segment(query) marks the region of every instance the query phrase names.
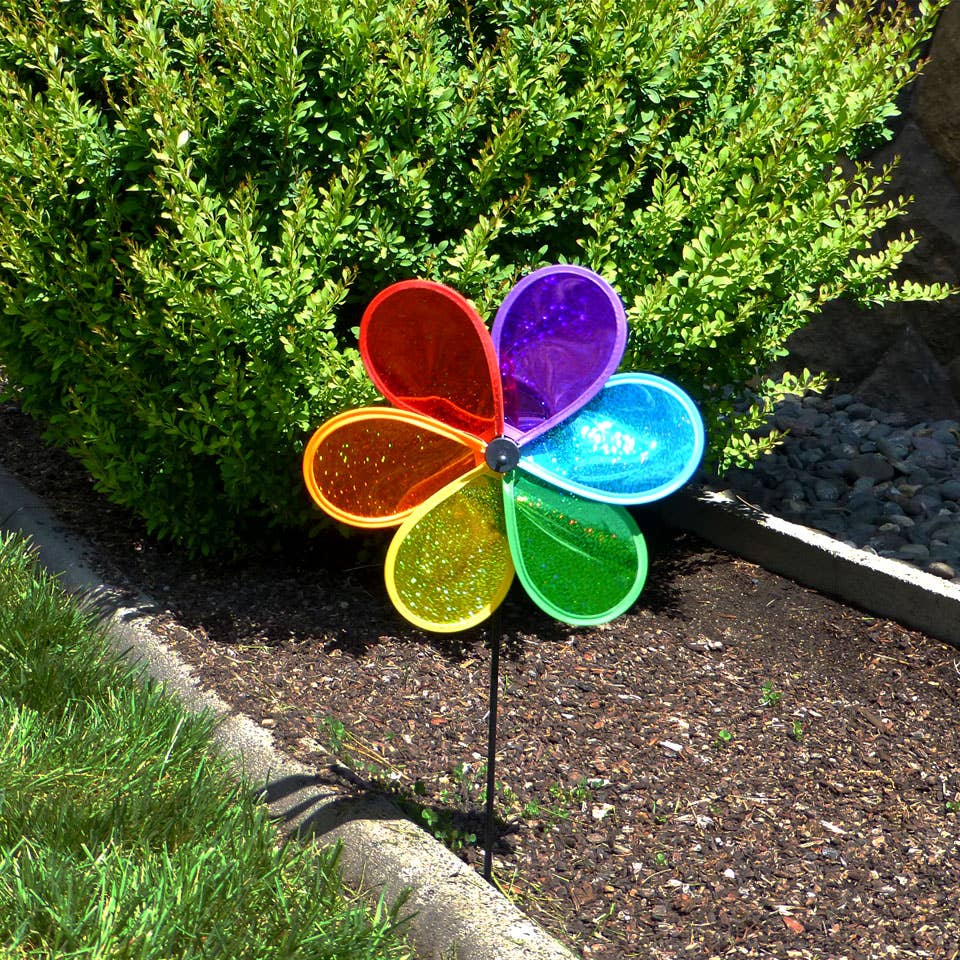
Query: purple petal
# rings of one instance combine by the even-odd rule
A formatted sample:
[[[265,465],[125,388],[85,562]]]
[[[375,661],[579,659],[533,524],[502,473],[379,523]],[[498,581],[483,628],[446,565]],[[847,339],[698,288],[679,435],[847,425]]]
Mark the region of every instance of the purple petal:
[[[503,384],[506,434],[527,440],[542,433],[587,403],[601,388],[620,363],[626,343],[627,327],[624,307],[614,289],[596,273],[575,265],[557,265],[543,268],[523,278],[509,293],[495,317],[492,332]]]

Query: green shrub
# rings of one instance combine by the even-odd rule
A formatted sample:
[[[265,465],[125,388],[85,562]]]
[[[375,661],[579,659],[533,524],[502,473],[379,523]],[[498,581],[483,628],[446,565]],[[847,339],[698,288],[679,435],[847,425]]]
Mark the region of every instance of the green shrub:
[[[476,0],[142,0],[0,0],[0,356],[30,413],[83,462],[105,493],[141,512],[153,530],[204,551],[237,544],[250,519],[297,523],[309,516],[297,462],[307,433],[327,416],[374,398],[356,354],[354,326],[365,302],[385,283],[413,275],[445,280],[472,298],[487,318],[519,274],[550,261],[577,261],[593,266],[614,282],[627,304],[632,330],[625,366],[663,372],[689,389],[705,410],[713,458],[723,465],[758,453],[742,436],[765,403],[812,381],[760,382],[758,408],[736,416],[729,397],[782,354],[783,341],[827,300],[845,294],[867,303],[946,296],[947,291],[888,281],[912,238],[871,246],[873,236],[903,208],[879,197],[890,173],[839,161],[879,141],[939,8],[889,11],[872,27],[866,0],[826,10],[806,0]]]

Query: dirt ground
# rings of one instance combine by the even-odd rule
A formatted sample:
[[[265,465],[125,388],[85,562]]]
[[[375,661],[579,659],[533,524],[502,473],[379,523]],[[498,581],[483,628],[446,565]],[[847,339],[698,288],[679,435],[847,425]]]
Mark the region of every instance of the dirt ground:
[[[642,514],[652,560],[647,588],[632,611],[604,628],[574,630],[548,620],[516,590],[503,607],[497,798],[500,834],[494,872],[502,889],[555,936],[589,958],[960,958],[960,650],[841,604],[660,525],[655,513]],[[485,628],[449,638],[425,634],[406,625],[394,612],[382,583],[382,539],[287,541],[237,564],[192,562],[173,546],[152,541],[135,518],[102,500],[76,465],[42,443],[34,426],[10,404],[0,410],[0,463],[43,496],[65,521],[90,540],[104,576],[149,594],[163,606],[155,625],[223,698],[271,729],[282,748],[303,761],[341,770],[344,783],[391,790],[423,826],[444,838],[478,869],[483,856],[480,820],[489,658]]]

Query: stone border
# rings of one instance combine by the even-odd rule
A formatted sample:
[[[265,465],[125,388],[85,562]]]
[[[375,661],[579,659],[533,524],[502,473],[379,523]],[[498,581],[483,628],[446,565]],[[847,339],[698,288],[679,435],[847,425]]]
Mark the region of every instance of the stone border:
[[[727,491],[719,492],[683,490],[660,505],[661,514],[669,524],[690,531],[723,548],[772,571],[850,603],[870,613],[888,618],[960,647],[960,586],[903,562],[881,557],[849,546],[818,531],[765,513]]]
[[[0,529],[29,536],[44,567],[58,576],[61,586],[90,600],[103,613],[111,641],[129,662],[142,666],[149,676],[163,683],[191,712],[210,711],[220,719],[214,741],[234,762],[239,773],[255,788],[284,827],[303,839],[342,843],[341,867],[345,882],[366,892],[374,906],[382,895],[389,904],[406,895],[402,915],[408,917],[407,935],[422,960],[571,960],[575,957],[445,847],[406,818],[386,799],[345,797],[325,789],[318,771],[293,761],[274,747],[270,733],[199,685],[189,666],[150,630],[150,615],[160,608],[146,597],[133,598],[102,582],[83,557],[91,552],[90,546],[66,530],[43,502],[0,467]]]

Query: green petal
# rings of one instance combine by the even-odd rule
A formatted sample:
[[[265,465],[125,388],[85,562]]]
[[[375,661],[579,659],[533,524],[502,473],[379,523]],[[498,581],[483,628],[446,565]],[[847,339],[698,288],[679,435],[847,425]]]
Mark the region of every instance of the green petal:
[[[629,513],[623,507],[587,500],[552,486],[519,470],[514,470],[504,485],[505,513],[508,537],[517,575],[534,602],[554,618],[575,625],[601,624],[615,618],[631,606],[642,590],[647,570],[647,554],[643,537]]]

